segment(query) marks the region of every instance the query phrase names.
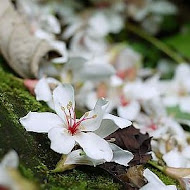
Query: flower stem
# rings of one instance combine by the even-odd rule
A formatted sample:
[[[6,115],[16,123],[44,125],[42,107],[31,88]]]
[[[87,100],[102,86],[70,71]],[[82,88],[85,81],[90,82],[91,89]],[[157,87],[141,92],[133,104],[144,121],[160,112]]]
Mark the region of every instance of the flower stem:
[[[159,170],[163,172],[165,171],[165,168],[163,166],[157,165],[159,164],[155,161],[150,160],[149,162],[148,160],[148,164],[149,164]]]
[[[147,33],[143,31],[138,27],[128,22],[126,24],[126,28],[130,31],[134,33],[144,39],[148,41],[156,47],[162,51],[175,61],[175,62],[180,63],[185,62],[185,60],[177,53],[171,49],[164,43],[153,36],[152,36]]]

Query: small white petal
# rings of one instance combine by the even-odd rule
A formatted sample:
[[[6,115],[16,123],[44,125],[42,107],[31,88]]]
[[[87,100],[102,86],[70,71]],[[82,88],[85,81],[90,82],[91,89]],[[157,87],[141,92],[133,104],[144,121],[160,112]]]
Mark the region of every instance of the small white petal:
[[[61,127],[63,124],[63,122],[56,114],[52,113],[45,112],[41,113],[35,112],[29,112],[25,117],[21,118],[20,117],[20,122],[24,127],[27,131],[29,131],[41,133],[47,133],[51,128],[56,127]]]
[[[85,154],[83,150],[79,149],[77,150],[75,150],[68,154],[64,164],[66,165],[69,164],[83,165],[87,165],[94,166],[101,164],[105,162],[104,160],[96,160],[89,157]]]
[[[50,61],[54,62],[52,63],[59,64],[67,62],[68,58],[68,54],[67,52],[65,43],[60,41],[52,41],[51,44],[54,48],[58,50],[61,55],[61,57],[55,58]]]
[[[140,104],[136,101],[131,101],[128,105],[124,106],[118,106],[118,110],[117,108],[118,114],[119,116],[130,120],[134,120],[136,118],[140,111]]]
[[[152,172],[148,169],[145,169],[143,173],[143,175],[148,181],[149,182],[154,183],[156,186],[156,184],[161,187],[165,187],[164,186],[163,182],[159,179],[157,175]]]
[[[119,77],[115,75],[113,75],[110,79],[110,83],[112,87],[117,87],[122,85],[123,83],[122,79]]]
[[[12,150],[8,152],[4,157],[1,163],[1,167],[2,166],[5,168],[17,168],[19,163],[18,153],[17,155],[16,151]]]
[[[100,127],[95,131],[94,132],[94,133],[103,138],[104,138],[111,134],[117,130],[119,129],[117,125],[111,120],[107,119],[103,119]]]
[[[43,78],[39,80],[36,85],[34,91],[36,96],[36,100],[41,101],[41,100],[46,102],[51,100],[52,98],[52,94],[46,78]]]
[[[163,190],[177,190],[176,186],[172,185],[170,185],[166,186],[158,177],[157,175],[156,175],[148,169],[145,169],[143,174],[146,179],[148,180],[148,184],[147,184],[141,188],[139,189],[142,190],[150,190],[155,189],[156,186],[156,189]]]
[[[184,98],[180,98],[179,103],[180,110],[183,112],[190,113],[190,97],[182,97]]]
[[[141,81],[138,80],[134,82],[127,83],[124,88],[124,92],[127,99],[129,98],[130,99],[147,100],[155,97],[159,94],[157,90],[154,86],[144,83]]]
[[[53,92],[53,99],[55,107],[55,110],[58,115],[65,121],[66,121],[66,116],[65,114],[69,115],[69,109],[68,111],[67,106],[69,103],[73,103],[72,104],[71,108],[74,110],[75,106],[74,95],[74,91],[73,87],[69,84],[65,84],[63,85],[59,85]],[[65,112],[62,110],[64,107],[65,111]]]
[[[97,94],[98,93],[91,91],[93,92],[88,92],[85,103],[88,109],[93,109],[95,106],[98,99]]]
[[[111,134],[120,128],[121,128],[121,129],[129,126],[133,123],[132,122],[126,119],[121,118],[113,115],[111,114],[105,114],[101,124],[99,128],[95,131],[96,134],[101,137],[104,138]]]
[[[163,155],[163,160],[166,162],[167,166],[171,167],[180,168],[185,168],[187,164],[187,159],[181,155],[183,154],[181,153],[176,150],[171,150],[171,151]]]
[[[48,133],[48,137],[51,141],[51,149],[58,153],[62,154],[66,154],[70,153],[73,148],[75,144],[75,140],[74,140],[73,136],[72,136],[68,133],[66,129],[62,128],[58,127],[60,128],[52,128]]]
[[[122,129],[127,127],[131,125],[132,123],[132,122],[126,119],[119,117],[116,116],[111,114],[105,114],[103,119],[107,119],[112,120],[115,124],[115,125],[119,126],[117,127]]]
[[[81,131],[93,131],[97,130],[100,126],[104,115],[107,107],[108,105],[108,101],[106,101],[106,100],[102,98],[103,99],[99,99],[96,104],[94,110],[93,110],[89,112],[88,113],[87,119],[88,118],[95,116],[93,117],[95,118],[89,119],[88,119],[84,121],[81,123],[82,127]]]
[[[185,78],[189,78],[190,74],[190,68],[188,64],[186,63],[181,63],[183,64],[179,64],[176,69],[175,74],[175,79],[177,80],[181,80],[182,79],[183,80]]]
[[[163,98],[163,102],[165,106],[169,107],[172,106],[176,106],[179,102],[179,98],[178,97],[174,95],[175,96],[167,96]]]
[[[90,132],[86,133],[81,132],[81,133],[75,135],[74,137],[75,139],[83,149],[84,151],[87,155],[88,156],[93,159],[101,160],[103,159],[109,162],[112,160],[113,154],[113,153],[107,141],[106,141],[97,135],[93,133]]]
[[[109,143],[113,152],[113,157],[112,161],[121,165],[128,166],[128,163],[133,159],[134,155],[130,152],[122,149],[116,145],[112,143]]]
[[[89,80],[101,80],[109,77],[114,74],[115,74],[115,70],[112,65],[104,63],[105,64],[98,63],[100,64],[96,64],[95,63],[91,64],[88,64],[84,65],[84,67],[80,70],[80,74],[79,79],[84,81]]]

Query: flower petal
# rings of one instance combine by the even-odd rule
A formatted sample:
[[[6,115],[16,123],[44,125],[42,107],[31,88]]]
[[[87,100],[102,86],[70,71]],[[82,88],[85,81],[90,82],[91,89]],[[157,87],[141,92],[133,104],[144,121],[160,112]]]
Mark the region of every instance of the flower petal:
[[[117,108],[118,114],[119,116],[130,120],[134,120],[137,116],[140,111],[140,106],[138,102],[137,101],[134,101],[130,102],[128,105],[124,106],[118,106],[118,110]]]
[[[99,64],[94,63],[92,64],[87,64],[82,68],[84,69],[80,69],[80,73],[77,73],[81,75],[77,75],[79,79],[83,81],[90,80],[95,80],[95,81],[104,79],[108,78],[114,74],[115,72],[115,71],[112,65],[105,63],[104,64],[98,63]]]
[[[179,102],[179,98],[178,97],[174,95],[175,96],[167,96],[163,98],[163,102],[165,106],[169,107],[172,106],[176,106]]]
[[[109,162],[110,161],[112,160],[113,154],[113,153],[107,141],[106,141],[100,137],[95,134],[90,132],[86,133],[81,132],[81,133],[76,134],[74,137],[75,139],[83,149],[84,151],[90,158],[99,160],[103,159]]]
[[[147,84],[137,80],[138,81],[132,82],[127,83],[124,87],[124,92],[127,99],[131,99],[146,100],[153,98],[159,95],[159,94],[157,90],[153,85]]]
[[[17,168],[19,164],[19,160],[18,155],[16,152],[17,151],[12,150],[8,152],[4,157],[1,163],[1,167],[2,166],[6,168]]]
[[[166,186],[155,174],[148,169],[145,169],[143,174],[146,179],[148,180],[148,184],[147,184],[141,188],[139,189],[142,190],[150,190],[155,189],[156,186],[156,189],[169,190],[177,190],[176,186],[174,185],[170,185]]]
[[[59,128],[55,127],[57,128],[52,128],[48,133],[48,137],[51,141],[51,149],[58,153],[62,154],[66,154],[70,153],[73,148],[75,144],[75,141],[73,137],[66,131],[66,129],[58,127]]]
[[[75,150],[68,154],[64,164],[66,165],[69,164],[83,165],[87,165],[94,166],[101,164],[105,162],[104,160],[96,160],[91,158],[86,155],[82,149],[77,149],[79,150]]]
[[[55,114],[54,113],[42,112],[44,113],[30,112],[25,116],[26,117],[20,118],[20,122],[24,127],[27,131],[29,131],[41,133],[47,133],[51,128],[56,127],[61,127],[63,124],[62,120]]]
[[[88,115],[87,118],[91,118],[92,116],[92,119],[88,119],[84,121],[81,123],[82,127],[81,131],[93,131],[97,130],[100,126],[105,112],[108,105],[108,101],[106,101],[106,100],[102,98],[103,99],[99,99],[96,104],[94,110],[90,111],[91,112],[85,113],[85,115],[83,117],[86,115]]]
[[[88,109],[93,109],[95,106],[98,99],[97,94],[95,91],[91,91],[93,92],[88,92],[87,96],[86,97],[85,105],[86,105]]]
[[[122,128],[120,129],[130,126],[132,124],[129,120],[118,117],[111,114],[105,114],[100,127],[95,131],[96,134],[101,137],[104,138],[116,131],[117,129]]]
[[[41,101],[41,100],[46,102],[51,100],[52,98],[52,94],[46,78],[41,78],[37,83],[34,90],[36,96],[36,100]]]
[[[187,162],[188,160],[184,157],[183,157],[182,153],[181,153],[176,150],[171,150],[171,151],[163,155],[163,160],[166,162],[167,166],[171,167],[180,168],[185,168],[187,166]]]
[[[182,97],[184,98],[180,98],[179,103],[180,110],[183,112],[190,113],[190,97]]]
[[[126,119],[119,117],[116,116],[111,114],[105,114],[103,119],[108,119],[113,121],[118,127],[119,128],[123,129],[124,128],[129,126],[133,123],[132,122]]]
[[[112,161],[121,165],[128,166],[128,163],[133,159],[134,155],[130,152],[122,149],[118,146],[112,143],[109,143],[111,148],[113,152],[113,157]]]
[[[65,84],[63,85],[59,85],[53,92],[53,99],[55,106],[55,110],[58,115],[65,121],[66,121],[66,116],[65,114],[69,115],[69,109],[68,111],[67,107],[69,103],[73,104],[71,106],[74,111],[75,106],[74,95],[74,91],[73,87],[69,84]],[[65,112],[62,110],[64,107],[65,111]]]

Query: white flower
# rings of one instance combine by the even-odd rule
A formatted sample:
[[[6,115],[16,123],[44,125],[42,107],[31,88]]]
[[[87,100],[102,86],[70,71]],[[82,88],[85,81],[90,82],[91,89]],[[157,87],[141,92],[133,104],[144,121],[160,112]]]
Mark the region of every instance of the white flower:
[[[144,84],[142,81],[138,80],[137,81],[125,83],[127,84],[124,86],[123,93],[124,95],[123,100],[120,106],[118,106],[118,115],[124,118],[131,119],[129,120],[133,120],[136,118],[140,111],[141,105],[140,107],[140,103],[144,101],[149,100],[158,96],[159,94],[158,90],[155,88],[153,84],[149,83],[149,81],[145,81]]]
[[[114,57],[115,59],[114,63],[113,63],[117,71],[117,76],[124,80],[126,78],[130,80],[131,78],[134,79],[136,78],[137,71],[139,68],[142,61],[142,58],[140,54],[136,52],[132,49],[129,47],[123,47],[122,48],[123,44],[120,44],[120,45],[113,47],[113,53],[116,53],[116,57]]]
[[[102,138],[93,132],[101,128],[101,124],[104,117],[106,117],[105,112],[108,102],[102,99],[97,102],[95,108],[91,111],[86,113],[79,119],[76,118],[75,110],[74,91],[71,85],[67,84],[57,87],[53,92],[53,97],[55,108],[57,115],[53,113],[41,113],[31,112],[26,116],[20,119],[21,124],[24,126],[27,131],[30,131],[42,133],[48,133],[48,136],[51,141],[51,149],[59,153],[63,154],[67,154],[71,152],[75,145],[75,144],[79,144],[83,149],[87,156],[94,159],[103,159],[107,161],[112,161],[113,153],[108,143]],[[109,131],[113,132],[118,129],[122,124],[124,128],[132,123],[127,120],[123,120],[114,116],[107,116],[108,120],[112,119],[116,126],[109,128],[108,124],[106,130],[109,135]]]
[[[8,169],[16,169],[18,166],[18,156],[16,152],[15,151],[11,151],[6,155],[5,156],[0,164],[0,187],[3,186],[1,187],[10,188],[12,190],[19,190],[19,188],[12,177],[9,174]]]
[[[142,190],[151,190],[155,189],[162,190],[177,190],[176,186],[174,185],[166,185],[152,172],[148,169],[145,169],[143,174],[146,179],[147,179],[148,183],[144,186],[141,188],[139,189]]]

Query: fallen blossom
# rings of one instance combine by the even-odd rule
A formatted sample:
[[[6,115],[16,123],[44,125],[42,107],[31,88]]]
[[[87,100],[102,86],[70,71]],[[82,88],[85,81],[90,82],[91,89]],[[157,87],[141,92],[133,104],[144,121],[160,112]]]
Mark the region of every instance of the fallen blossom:
[[[79,144],[83,149],[87,156],[93,159],[99,160],[103,159],[107,161],[111,161],[113,157],[113,153],[110,147],[109,143],[99,136],[97,131],[98,129],[100,134],[105,131],[105,120],[103,123],[102,121],[105,117],[106,119],[105,110],[108,104],[106,100],[102,99],[98,100],[95,107],[92,111],[86,113],[79,119],[76,118],[75,108],[74,93],[73,86],[67,84],[58,86],[53,92],[53,99],[57,115],[53,113],[48,113],[46,112],[42,113],[30,112],[24,117],[20,119],[21,124],[24,126],[27,131],[31,131],[41,133],[48,133],[48,136],[51,141],[51,149],[61,154],[69,154],[72,150],[76,144]],[[118,129],[120,125],[124,125],[121,127],[125,127],[130,126],[131,122],[115,116],[107,115],[107,121],[111,120],[116,124],[109,129],[107,124],[106,132],[108,135]],[[101,133],[101,128],[103,129]]]

